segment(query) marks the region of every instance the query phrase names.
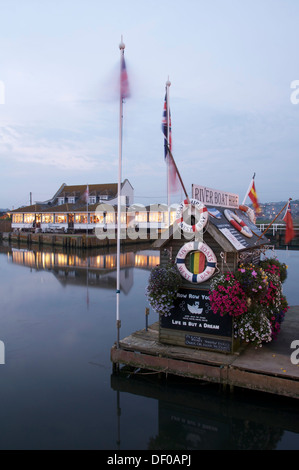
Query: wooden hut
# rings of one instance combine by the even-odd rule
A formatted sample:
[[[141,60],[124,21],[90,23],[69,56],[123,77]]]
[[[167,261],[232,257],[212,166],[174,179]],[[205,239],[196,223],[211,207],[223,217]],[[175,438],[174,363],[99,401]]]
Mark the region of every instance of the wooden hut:
[[[159,327],[159,338],[160,342],[173,345],[219,351],[230,353],[235,351],[237,347],[234,338],[232,319],[229,315],[220,316],[213,313],[209,300],[210,282],[218,272],[235,272],[240,261],[256,263],[269,241],[257,228],[252,217],[250,218],[246,208],[238,205],[238,198],[234,201],[230,200],[224,205],[213,205],[208,203],[205,207],[207,221],[201,231],[193,232],[194,238],[190,241],[192,230],[184,233],[180,219],[170,228],[168,239],[161,238],[155,242],[155,246],[160,249],[160,265],[165,267],[170,260],[176,263],[182,275],[182,284],[170,316],[160,316]]]

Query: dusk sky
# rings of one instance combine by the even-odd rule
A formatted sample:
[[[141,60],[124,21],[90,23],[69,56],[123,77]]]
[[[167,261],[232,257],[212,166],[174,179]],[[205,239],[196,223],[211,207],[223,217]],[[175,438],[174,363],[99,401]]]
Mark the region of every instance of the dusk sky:
[[[299,36],[299,0],[110,0],[0,0],[0,151],[1,171],[0,208],[14,208],[29,204],[30,191],[34,201],[50,199],[62,184],[117,183],[118,162],[119,104],[116,89],[118,80],[120,55],[119,44],[123,34],[131,95],[124,104],[124,123],[122,176],[130,181],[135,190],[135,201],[148,204],[167,201],[166,175],[161,124],[166,80],[170,79],[173,154],[187,190],[191,194],[192,183],[238,194],[242,201],[254,172],[257,192],[260,202],[280,201],[299,198],[299,78],[298,56]],[[181,193],[171,199],[180,203]]]

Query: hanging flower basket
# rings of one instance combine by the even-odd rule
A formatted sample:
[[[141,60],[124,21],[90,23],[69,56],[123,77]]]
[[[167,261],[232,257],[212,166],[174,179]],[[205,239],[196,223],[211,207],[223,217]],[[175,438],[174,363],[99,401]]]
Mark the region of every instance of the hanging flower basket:
[[[174,302],[177,296],[177,293],[181,285],[181,276],[175,265],[170,263],[164,267],[158,266],[154,267],[151,271],[147,288],[146,289],[146,295],[152,308],[159,314],[166,316],[170,315],[171,311],[174,306]]]
[[[264,270],[260,267],[256,266],[252,264],[245,265],[241,264],[237,270],[235,275],[247,297],[254,303],[258,302],[266,293],[268,289],[268,277]]]
[[[281,263],[276,259],[270,258],[262,261],[259,265],[247,264],[241,264],[234,274],[230,273],[217,275],[211,282],[209,297],[213,313],[221,315],[231,315],[234,319],[234,324],[235,337],[258,347],[265,343],[277,338],[279,332],[286,313],[289,307],[286,299],[282,292],[282,283],[286,278],[287,265]]]
[[[235,338],[238,338],[257,347],[261,347],[263,343],[271,342],[272,338],[272,330],[270,321],[267,317],[267,315],[263,312],[261,308],[257,308],[253,311],[249,311],[245,314],[235,319],[234,326],[234,332]]]

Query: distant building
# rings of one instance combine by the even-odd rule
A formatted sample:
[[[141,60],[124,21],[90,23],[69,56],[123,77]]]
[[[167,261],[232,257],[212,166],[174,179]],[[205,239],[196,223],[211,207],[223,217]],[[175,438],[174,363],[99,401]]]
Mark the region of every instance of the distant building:
[[[43,232],[52,231],[61,231],[66,232],[80,230],[89,230],[94,228],[96,224],[116,224],[116,218],[113,212],[105,212],[105,205],[113,206],[117,206],[118,196],[118,183],[106,184],[74,185],[67,185],[64,183],[58,190],[51,199],[28,206],[24,206],[9,212],[12,217],[12,224],[11,226],[13,230],[39,230]],[[121,204],[126,207],[132,205],[134,201],[134,189],[126,178],[121,185]],[[103,211],[99,212],[98,207],[103,207]]]

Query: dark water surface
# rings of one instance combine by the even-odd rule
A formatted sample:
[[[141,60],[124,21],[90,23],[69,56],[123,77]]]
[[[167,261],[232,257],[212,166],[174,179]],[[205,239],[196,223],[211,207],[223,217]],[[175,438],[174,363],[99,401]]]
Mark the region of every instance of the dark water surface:
[[[299,408],[296,401],[238,390],[232,395],[223,393],[218,387],[194,381],[185,381],[175,377],[161,378],[154,374],[113,375],[110,359],[110,349],[116,339],[116,293],[115,251],[90,253],[88,259],[85,254],[42,251],[37,248],[29,250],[2,245],[0,249],[0,291],[1,295],[0,338],[5,344],[5,364],[0,366],[0,449],[98,449],[102,450],[149,449],[173,450],[244,449],[299,449]],[[135,247],[122,254],[120,309],[121,323],[121,338],[145,326],[145,309],[148,305],[144,294],[150,268],[159,262],[159,253]],[[299,291],[297,287],[299,272],[299,251],[277,252],[278,257],[289,265],[289,275],[283,289],[291,305],[299,305]],[[156,313],[150,312],[150,323],[157,320]]]

